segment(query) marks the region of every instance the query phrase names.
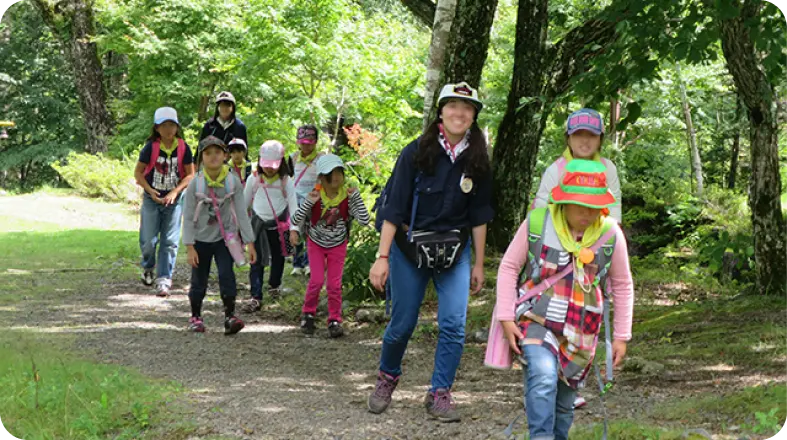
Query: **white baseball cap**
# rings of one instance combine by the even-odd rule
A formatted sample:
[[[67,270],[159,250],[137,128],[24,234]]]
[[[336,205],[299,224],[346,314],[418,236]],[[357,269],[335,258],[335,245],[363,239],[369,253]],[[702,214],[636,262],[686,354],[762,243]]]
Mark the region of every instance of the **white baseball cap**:
[[[483,103],[478,98],[478,91],[470,86],[467,82],[462,82],[455,84],[446,84],[441,90],[437,103],[438,108],[445,100],[455,98],[469,101],[477,108],[477,112],[480,112],[483,107]]]
[[[340,168],[344,169],[345,167],[340,157],[334,154],[328,154],[320,157],[317,161],[316,166],[318,174],[324,175],[328,175],[336,168]]]
[[[284,147],[279,141],[273,140],[268,140],[261,145],[259,153],[259,165],[264,168],[271,168],[278,169],[284,156]]]
[[[233,138],[227,145],[229,150],[231,150],[233,145],[240,145],[245,152],[247,149],[247,145],[246,143],[243,139],[239,138]]]
[[[177,113],[175,109],[171,107],[161,107],[156,110],[154,114],[154,124],[158,125],[163,123],[167,121],[172,121],[177,124],[180,125],[178,120]]]
[[[227,91],[222,91],[216,96],[215,101],[215,103],[219,103],[223,101],[227,101],[232,103],[235,104],[235,98],[231,92]]]

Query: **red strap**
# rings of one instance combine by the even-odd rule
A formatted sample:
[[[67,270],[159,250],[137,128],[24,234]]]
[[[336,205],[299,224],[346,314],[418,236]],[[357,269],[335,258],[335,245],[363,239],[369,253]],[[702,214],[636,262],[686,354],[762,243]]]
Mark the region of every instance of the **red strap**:
[[[304,175],[305,173],[311,165],[311,163],[304,168],[300,174],[296,179],[294,183],[294,185],[296,188],[298,184]]]
[[[186,144],[184,140],[178,137],[177,156],[177,164],[179,177],[181,181],[185,176],[185,170],[183,162],[184,162]],[[153,169],[160,155],[160,139],[158,139],[152,143],[152,149],[150,159],[144,171],[144,176],[148,176]]]

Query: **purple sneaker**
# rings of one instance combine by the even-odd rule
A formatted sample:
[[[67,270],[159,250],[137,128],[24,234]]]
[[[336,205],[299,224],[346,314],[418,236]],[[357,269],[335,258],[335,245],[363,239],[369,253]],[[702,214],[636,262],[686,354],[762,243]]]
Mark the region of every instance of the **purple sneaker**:
[[[451,395],[450,390],[443,388],[438,388],[437,390],[428,392],[424,401],[428,414],[442,422],[456,422],[460,421],[460,417],[456,409],[456,405]]]
[[[375,414],[379,414],[385,411],[390,404],[392,394],[398,384],[400,376],[394,377],[381,371],[378,374],[376,385],[374,392],[369,396],[367,404],[369,411]]]

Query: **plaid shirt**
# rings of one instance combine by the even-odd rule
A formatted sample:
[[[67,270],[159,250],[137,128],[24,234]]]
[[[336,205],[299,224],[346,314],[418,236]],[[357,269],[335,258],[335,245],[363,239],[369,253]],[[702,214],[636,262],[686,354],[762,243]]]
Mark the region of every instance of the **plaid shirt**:
[[[524,302],[518,307],[516,316],[525,339],[520,342],[524,345],[531,344],[543,345],[555,354],[561,367],[559,373],[559,378],[572,388],[581,386],[593,362],[603,315],[603,296],[600,287],[593,285],[596,277],[597,267],[589,263],[585,268],[585,287],[590,286],[589,292],[584,292],[574,277],[575,271],[570,272],[567,276],[539,295]],[[542,280],[562,270],[569,264],[574,264],[572,255],[560,249],[556,249],[544,245],[536,263],[540,270],[538,279]]]

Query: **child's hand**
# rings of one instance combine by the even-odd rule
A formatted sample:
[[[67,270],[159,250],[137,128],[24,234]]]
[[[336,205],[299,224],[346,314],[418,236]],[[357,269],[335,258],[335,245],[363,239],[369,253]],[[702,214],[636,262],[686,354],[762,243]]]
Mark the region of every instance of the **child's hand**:
[[[358,191],[357,188],[353,187],[348,187],[346,190],[348,195],[352,195],[354,193]]]
[[[296,231],[290,231],[289,239],[292,246],[297,246],[299,242],[299,233]]]
[[[522,353],[519,347],[518,340],[524,338],[516,322],[512,321],[501,321],[501,325],[502,325],[505,336],[509,343],[510,349],[521,356]]]
[[[197,253],[193,245],[188,245],[187,248],[187,260],[190,265],[195,268],[197,268],[199,264],[199,258]]]
[[[171,190],[162,200],[162,205],[163,203],[166,207],[175,203],[179,194],[176,190]]]
[[[159,197],[159,192],[154,189],[151,188],[151,191],[149,192],[148,193],[151,198],[155,203],[160,204],[164,204],[164,203],[163,199]]]
[[[320,198],[320,192],[316,190],[312,190],[308,195],[308,198],[311,202],[316,203]]]
[[[249,264],[255,264],[257,260],[257,256],[256,251],[254,244],[255,243],[247,243],[247,248],[249,256]]]

